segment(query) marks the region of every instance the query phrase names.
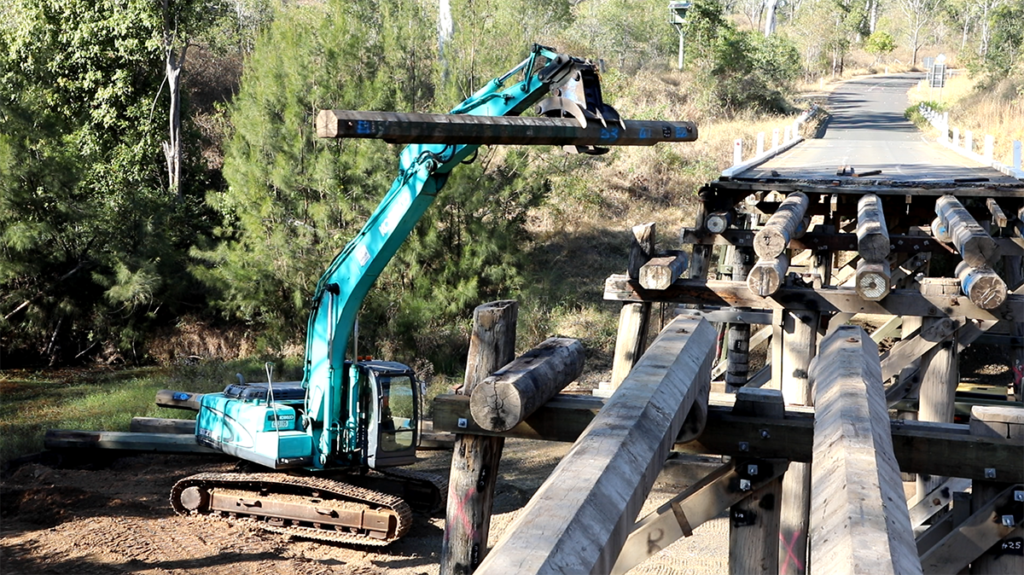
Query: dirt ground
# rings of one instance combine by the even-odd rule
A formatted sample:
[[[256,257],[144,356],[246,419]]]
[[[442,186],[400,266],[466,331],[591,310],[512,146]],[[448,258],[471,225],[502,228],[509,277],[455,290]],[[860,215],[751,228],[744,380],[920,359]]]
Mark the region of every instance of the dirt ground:
[[[416,515],[413,529],[405,538],[383,549],[371,550],[293,539],[222,520],[175,516],[167,499],[174,482],[193,473],[232,470],[234,463],[224,459],[198,456],[135,455],[73,466],[31,462],[7,471],[0,484],[0,571],[5,575],[67,574],[96,575],[376,574],[415,575],[437,573],[444,523],[443,512],[434,516]],[[569,449],[567,444],[508,439],[502,459],[491,531],[492,546]],[[727,571],[728,545],[727,519],[719,518],[696,530],[696,536],[677,543],[634,571],[638,573],[719,573]],[[449,451],[421,451],[417,470],[447,474],[451,455]],[[677,480],[660,480],[644,510],[652,509],[687,486]]]

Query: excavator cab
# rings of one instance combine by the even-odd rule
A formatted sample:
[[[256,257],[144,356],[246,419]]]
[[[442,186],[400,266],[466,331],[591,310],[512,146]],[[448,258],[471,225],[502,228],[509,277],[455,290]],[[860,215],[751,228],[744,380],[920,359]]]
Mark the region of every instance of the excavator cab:
[[[367,433],[366,463],[369,468],[378,468],[407,465],[415,462],[418,439],[419,404],[420,390],[414,374],[410,368],[397,362],[377,361],[359,362],[355,367],[361,372],[360,376],[369,378],[368,386],[372,393],[367,397],[369,406]]]

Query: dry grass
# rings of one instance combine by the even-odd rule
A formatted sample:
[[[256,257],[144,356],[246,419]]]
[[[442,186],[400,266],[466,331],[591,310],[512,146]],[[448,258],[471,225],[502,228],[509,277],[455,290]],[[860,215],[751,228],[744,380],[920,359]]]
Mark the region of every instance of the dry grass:
[[[992,84],[979,77],[972,77],[965,73],[951,77],[941,92],[941,106],[950,112],[950,126],[959,128],[961,132],[972,130],[975,135],[974,141],[980,146],[986,134],[995,137],[994,159],[1005,164],[1012,163],[1012,144],[1013,140],[1024,141],[1024,78],[1008,78]],[[910,102],[937,101],[939,92],[922,84],[909,91]]]

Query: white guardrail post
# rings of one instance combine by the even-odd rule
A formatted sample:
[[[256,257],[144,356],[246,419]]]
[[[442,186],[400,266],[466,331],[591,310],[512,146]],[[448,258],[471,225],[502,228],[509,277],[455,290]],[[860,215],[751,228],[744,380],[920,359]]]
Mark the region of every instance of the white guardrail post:
[[[1024,167],[1022,167],[1022,143],[1016,139],[1012,143],[1012,157],[1011,164],[1007,165],[995,160],[995,138],[991,135],[985,135],[981,155],[973,151],[973,131],[964,129],[964,142],[962,148],[960,142],[960,131],[958,127],[949,128],[949,112],[938,113],[922,103],[919,107],[920,114],[940,131],[938,142],[962,155],[970,158],[980,163],[988,165],[997,170],[1012,177],[1024,180]]]

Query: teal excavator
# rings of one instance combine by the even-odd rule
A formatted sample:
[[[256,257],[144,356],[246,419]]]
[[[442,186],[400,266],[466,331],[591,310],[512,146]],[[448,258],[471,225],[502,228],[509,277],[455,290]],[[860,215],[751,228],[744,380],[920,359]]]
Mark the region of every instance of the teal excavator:
[[[466,134],[447,138],[458,143],[421,143],[431,138],[413,133],[401,155],[397,179],[358,235],[336,256],[316,285],[308,327],[303,381],[275,383],[269,370],[266,382],[231,384],[222,392],[197,396],[196,442],[258,465],[253,472],[203,473],[182,479],[172,488],[171,504],[178,513],[254,521],[264,529],[314,539],[383,546],[405,535],[411,524],[411,504],[437,508],[447,495],[444,481],[395,468],[415,462],[422,392],[410,367],[386,361],[349,361],[345,354],[360,306],[371,286],[440,191],[452,169],[473,155],[481,143],[511,143],[510,136],[522,132],[527,143],[565,143],[584,153],[601,153],[607,149],[596,144],[637,145],[696,139],[696,128],[687,121],[628,127],[601,98],[597,68],[591,62],[559,54],[546,47],[534,46],[528,58],[509,72],[493,80],[451,111],[452,118],[474,119],[479,139]],[[392,133],[417,125],[411,115],[382,117],[324,111],[318,119],[318,132],[333,137],[373,137],[403,142]],[[521,118],[522,122],[499,121],[499,117],[517,117],[537,104],[542,118]],[[549,140],[529,139],[545,129]],[[533,131],[523,126],[532,122],[538,126]],[[384,485],[398,485],[400,490],[384,489]],[[424,132],[437,135],[436,126]],[[522,80],[507,84],[520,73]]]

